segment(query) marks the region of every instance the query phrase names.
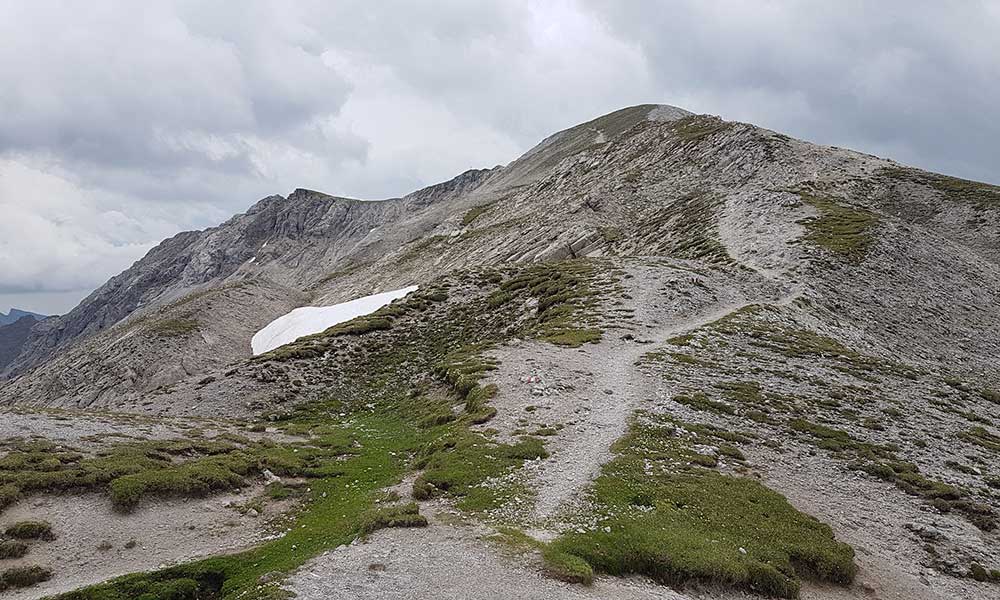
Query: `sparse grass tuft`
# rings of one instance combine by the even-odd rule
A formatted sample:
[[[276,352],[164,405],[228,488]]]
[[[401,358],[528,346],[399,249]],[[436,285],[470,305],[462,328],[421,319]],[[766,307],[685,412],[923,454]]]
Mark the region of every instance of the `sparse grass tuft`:
[[[413,497],[420,500],[446,494],[459,498],[457,507],[472,511],[486,511],[497,507],[513,494],[513,490],[503,484],[483,485],[487,481],[495,482],[522,465],[525,460],[531,460],[548,456],[541,441],[536,438],[526,438],[516,444],[497,444],[476,433],[466,431],[448,434],[427,445],[419,454],[414,467],[425,471],[414,482]]]
[[[3,485],[0,485],[0,512],[12,505],[20,498],[20,490],[17,486],[10,484]]]
[[[364,537],[380,529],[403,527],[426,527],[428,523],[427,519],[419,513],[419,507],[415,502],[402,505],[388,506],[375,508],[368,511],[361,516],[360,532]]]
[[[38,566],[26,566],[22,567],[15,567],[4,570],[0,575],[0,592],[13,588],[23,588],[32,586],[50,579],[53,575],[52,570]]]
[[[29,549],[28,545],[22,541],[16,540],[5,540],[0,542],[0,560],[21,558],[27,554]]]
[[[800,191],[800,197],[819,211],[819,216],[803,221],[807,231],[805,239],[841,256],[854,263],[858,263],[862,261],[874,240],[872,232],[878,222],[878,218],[871,212],[842,205],[833,199],[819,196]]]
[[[466,212],[463,216],[462,223],[463,227],[469,225],[481,215],[489,211],[496,202],[491,202],[486,204],[474,207]]]
[[[47,541],[55,539],[51,524],[44,521],[21,521],[13,524],[6,529],[5,536],[18,540],[45,540]]]
[[[148,328],[151,333],[164,337],[179,337],[188,335],[199,330],[200,326],[199,322],[193,318],[171,318],[154,322]]]

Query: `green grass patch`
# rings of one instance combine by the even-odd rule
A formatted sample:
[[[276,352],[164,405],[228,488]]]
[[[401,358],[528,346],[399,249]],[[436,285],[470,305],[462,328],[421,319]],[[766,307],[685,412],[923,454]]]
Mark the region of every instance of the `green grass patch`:
[[[157,321],[149,325],[148,331],[156,335],[163,337],[180,337],[189,335],[199,330],[200,325],[196,318],[169,318]]]
[[[23,521],[12,524],[5,531],[5,536],[18,540],[54,540],[55,536],[50,523],[43,521]]]
[[[419,507],[415,502],[401,505],[385,506],[371,509],[362,515],[360,529],[362,535],[369,535],[380,529],[389,528],[418,527],[426,527],[428,523],[427,519],[419,513]]]
[[[823,197],[805,192],[799,192],[801,199],[815,208],[820,213],[817,217],[806,219],[803,223],[807,231],[805,240],[815,244],[854,263],[861,263],[874,241],[874,230],[878,223],[878,218],[871,212],[842,205],[832,198]]]
[[[615,458],[603,468],[591,494],[599,520],[595,528],[580,534],[576,529],[562,535],[546,549],[545,556],[549,569],[569,579],[585,582],[593,575],[588,570],[616,575],[643,574],[669,586],[701,582],[783,597],[797,597],[801,577],[845,585],[852,581],[856,571],[853,549],[835,540],[829,527],[794,509],[784,497],[751,479],[727,476],[705,467],[694,447],[714,443],[712,438],[698,432],[698,428],[662,417],[639,415],[626,436],[614,446]]]
[[[525,461],[549,456],[540,439],[528,437],[515,444],[498,444],[477,433],[466,431],[456,431],[439,437],[422,449],[414,466],[424,471],[413,484],[413,497],[419,500],[446,494],[458,498],[457,507],[474,512],[482,512],[497,508],[517,493],[526,493],[520,486],[508,484],[503,478],[524,464]]]

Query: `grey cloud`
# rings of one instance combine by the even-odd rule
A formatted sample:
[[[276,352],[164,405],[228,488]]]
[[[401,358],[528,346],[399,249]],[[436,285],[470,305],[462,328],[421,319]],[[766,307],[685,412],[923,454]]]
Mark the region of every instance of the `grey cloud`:
[[[647,4],[586,0],[591,11],[605,19],[619,37],[636,40],[648,60],[650,74],[664,94],[701,100],[692,110],[714,112],[778,129],[804,138],[881,153],[931,169],[983,180],[1000,181],[1000,156],[995,147],[1000,135],[1000,121],[996,117],[1000,86],[1000,17],[997,3],[877,2],[848,1],[832,3],[794,2],[759,3],[678,1],[652,11]]]
[[[214,225],[264,196],[302,186],[365,199],[396,196],[472,168],[507,162],[551,132],[632,103],[665,102],[755,123],[807,139],[866,150],[930,169],[988,181],[1000,181],[1000,122],[996,105],[1000,84],[1000,3],[737,1],[614,2],[610,0],[381,2],[248,0],[241,2],[95,0],[86,4],[41,0],[0,3],[0,187],[0,299],[55,303],[100,284],[161,239],[181,229]]]

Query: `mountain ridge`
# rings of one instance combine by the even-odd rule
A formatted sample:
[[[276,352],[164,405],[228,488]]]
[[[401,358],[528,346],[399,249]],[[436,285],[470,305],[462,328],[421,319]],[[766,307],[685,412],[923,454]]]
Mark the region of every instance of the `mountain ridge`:
[[[64,317],[38,322],[0,387],[1,428],[47,432],[51,445],[16,445],[0,466],[23,519],[61,518],[70,545],[107,534],[80,522],[79,491],[91,500],[184,524],[194,512],[232,517],[295,508],[281,534],[231,557],[218,545],[163,529],[157,544],[131,549],[127,568],[103,550],[97,567],[86,552],[61,560],[51,589],[67,591],[124,573],[205,554],[212,558],[104,583],[67,598],[93,600],[182,587],[199,596],[422,597],[440,591],[453,597],[612,598],[822,598],[993,599],[1000,580],[1000,366],[1000,188],[912,169],[878,156],[805,142],[760,127],[658,105],[639,104],[555,133],[506,166],[471,171],[398,198],[365,202],[303,189],[263,199],[219,226],[168,239]],[[254,355],[252,336],[302,306],[326,307],[413,285],[418,289],[375,311]],[[93,470],[122,455],[130,457],[125,472]],[[49,482],[65,494],[39,502]]]

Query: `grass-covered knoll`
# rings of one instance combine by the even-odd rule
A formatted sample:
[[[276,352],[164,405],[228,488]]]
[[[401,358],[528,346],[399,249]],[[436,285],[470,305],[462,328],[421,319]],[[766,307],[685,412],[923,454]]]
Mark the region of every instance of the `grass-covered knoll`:
[[[51,524],[44,521],[21,521],[11,525],[6,529],[4,533],[7,537],[18,540],[44,540],[49,541],[55,539]]]
[[[525,495],[526,491],[516,484],[509,483],[503,479],[526,461],[548,456],[543,444],[538,438],[526,437],[514,444],[501,444],[489,440],[481,434],[458,429],[436,438],[421,449],[413,466],[422,472],[413,485],[413,496],[420,500],[446,494],[458,499],[457,506],[462,509],[477,512],[487,511],[497,508],[515,494]]]
[[[885,168],[881,173],[889,178],[930,187],[941,193],[947,201],[970,204],[981,210],[1000,209],[1000,186],[936,174],[906,167]]]
[[[0,485],[16,492],[15,497],[46,493],[73,492],[96,490],[107,492],[115,508],[124,512],[130,511],[146,498],[206,496],[211,493],[245,486],[248,477],[257,476],[266,469],[280,475],[310,477],[323,475],[322,463],[352,452],[345,439],[338,445],[315,446],[307,443],[279,444],[268,441],[253,442],[249,440],[231,437],[226,439],[179,439],[147,441],[132,441],[109,445],[95,455],[89,456],[45,442],[24,443],[0,459]]]
[[[22,588],[29,587],[48,580],[52,578],[52,571],[46,568],[38,566],[22,566],[9,568],[0,572],[0,592],[15,588]]]
[[[711,429],[685,426],[668,418],[639,414],[626,436],[614,445],[615,458],[604,467],[591,492],[597,524],[582,534],[573,529],[554,541],[543,553],[549,570],[569,580],[588,581],[594,572],[618,575],[643,574],[665,584],[678,585],[698,581],[733,587],[768,595],[796,598],[802,578],[848,585],[856,574],[853,549],[835,540],[829,527],[793,508],[784,497],[751,479],[724,475],[707,466],[719,459],[693,449],[724,445]]]
[[[487,302],[490,308],[499,308],[515,300],[521,303],[528,297],[537,301],[534,317],[525,333],[534,334],[547,341],[558,345],[577,347],[585,343],[601,341],[602,332],[596,311],[599,301],[601,284],[598,280],[598,273],[593,262],[585,260],[573,260],[554,263],[544,263],[519,270],[500,284],[499,289],[490,295]]]
[[[159,320],[154,322],[148,326],[148,331],[156,335],[163,337],[179,337],[186,336],[198,331],[200,327],[198,320],[192,317],[186,317],[182,318],[168,318]]]
[[[702,190],[695,190],[654,208],[638,222],[636,236],[640,251],[644,254],[660,254],[681,258],[701,261],[710,265],[727,265],[733,262],[726,248],[719,239],[715,214],[722,202],[721,196]]]
[[[807,192],[799,192],[801,199],[819,212],[817,217],[806,219],[803,223],[807,231],[805,240],[820,246],[829,251],[839,255],[851,262],[858,263],[863,260],[874,240],[874,230],[878,223],[877,215],[865,210],[846,206],[832,198]]]
[[[29,549],[28,545],[24,542],[19,540],[2,540],[0,543],[0,560],[13,559],[20,558],[24,556],[28,553]]]
[[[471,346],[448,354],[435,368],[435,373],[446,381],[458,398],[464,401],[464,410],[473,424],[485,423],[497,413],[488,403],[496,394],[498,390],[495,385],[480,386],[479,382],[488,372],[497,369],[497,362],[484,356],[485,346]],[[433,415],[436,423],[447,421],[452,414],[450,407],[444,407]]]

